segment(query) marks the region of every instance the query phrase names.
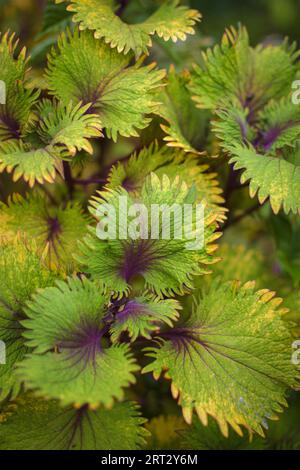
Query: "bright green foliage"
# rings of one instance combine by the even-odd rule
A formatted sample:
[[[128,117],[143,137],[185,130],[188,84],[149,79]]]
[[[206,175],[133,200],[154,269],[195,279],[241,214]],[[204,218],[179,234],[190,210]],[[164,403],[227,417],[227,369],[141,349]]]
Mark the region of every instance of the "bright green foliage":
[[[10,393],[13,398],[18,392],[20,387],[20,383],[15,374],[15,364],[24,358],[27,350],[22,335],[23,328],[20,323],[22,319],[27,318],[24,309],[26,303],[37,288],[41,288],[52,284],[55,278],[41,263],[38,257],[32,252],[30,242],[16,238],[12,243],[4,242],[0,249],[0,337],[6,346],[6,364],[1,364],[0,369],[0,401]]]
[[[155,34],[166,41],[170,39],[175,42],[179,39],[185,40],[187,34],[194,34],[193,25],[200,20],[201,16],[197,10],[190,10],[183,6],[179,6],[179,0],[170,0],[164,1],[160,8],[144,22],[139,24],[126,24],[115,12],[117,3],[113,0],[71,0],[71,4],[67,8],[69,11],[74,12],[73,21],[79,23],[80,30],[89,29],[94,31],[95,38],[99,39],[103,38],[112,48],[117,48],[118,52],[122,52],[126,54],[130,51],[134,51],[135,55],[138,56],[148,52],[148,48],[152,46],[151,36]],[[66,0],[55,0],[59,3]]]
[[[246,169],[242,175],[241,180],[242,184],[250,179],[249,189],[251,198],[257,194],[259,200],[261,204],[269,197],[272,210],[277,214],[282,206],[286,213],[291,211],[295,213],[300,213],[300,168],[282,158],[275,156],[267,156],[256,152],[255,148],[237,145],[231,148],[232,157],[231,161],[234,165],[234,169]]]
[[[141,416],[135,404],[128,402],[117,404],[110,410],[102,409],[92,410],[85,406],[77,409],[70,407],[61,409],[58,402],[54,400],[45,401],[29,395],[24,395],[13,404],[6,406],[0,412],[0,450],[101,450],[106,449],[115,450],[135,450],[141,446],[147,433],[141,426],[145,420]]]
[[[0,172],[5,169],[9,172],[14,171],[13,179],[16,181],[22,176],[32,187],[37,182],[41,183],[45,180],[49,182],[53,182],[56,176],[56,169],[61,171],[62,157],[64,156],[63,151],[64,146],[71,156],[75,155],[76,151],[83,149],[92,154],[92,147],[88,140],[89,138],[101,136],[101,124],[97,115],[89,114],[85,114],[90,106],[88,105],[81,107],[80,103],[74,107],[71,102],[67,107],[60,104],[53,103],[49,100],[44,100],[34,110],[34,115],[38,116],[33,122],[29,128],[24,141],[12,140],[3,143],[0,147]]]
[[[159,110],[159,115],[167,121],[168,125],[162,124],[161,126],[166,135],[164,138],[168,146],[181,148],[187,152],[196,152],[203,151],[206,147],[207,140],[209,129],[209,125],[210,113],[205,110],[198,110],[192,100],[191,95],[187,87],[190,81],[190,77],[189,73],[185,72],[179,75],[175,73],[175,71],[172,67],[169,72],[167,85],[162,92],[160,98],[162,105]]]
[[[154,298],[144,296],[130,300],[120,308],[115,318],[113,325],[110,330],[113,342],[117,342],[122,332],[127,331],[132,341],[135,341],[140,335],[151,340],[151,333],[156,330],[157,331],[160,323],[165,323],[172,328],[173,324],[173,321],[178,319],[179,314],[177,310],[180,309],[180,305],[174,299],[161,300]]]
[[[291,84],[297,77],[296,73],[299,68],[297,60],[299,53],[295,51],[295,45],[289,46],[287,40],[279,45],[258,46],[254,48],[250,48],[247,30],[241,27],[238,31],[232,29],[226,31],[221,46],[217,46],[204,54],[204,67],[196,67],[190,87],[199,106],[215,110],[218,117],[215,127],[216,134],[222,141],[222,147],[231,154],[230,163],[234,163],[234,170],[245,170],[241,179],[241,183],[249,181],[250,194],[253,198],[257,192],[261,205],[268,197],[275,214],[283,207],[286,213],[291,211],[295,213],[299,212],[299,183],[298,160],[289,146],[295,147],[300,136],[300,115],[299,106],[294,105],[291,98]]]
[[[204,164],[200,164],[197,156],[173,149],[169,149],[166,147],[160,147],[156,144],[152,144],[147,148],[142,149],[139,154],[135,153],[124,163],[120,163],[112,168],[108,180],[107,189],[115,189],[119,186],[124,187],[129,193],[134,192],[139,193],[143,185],[145,179],[152,171],[161,177],[165,174],[170,178],[175,178],[179,173],[184,181],[191,181],[195,184],[197,191],[197,202],[205,204],[207,211],[217,214],[216,220],[221,221],[225,220],[225,214],[226,210],[222,205],[224,201],[215,173],[208,173],[209,167]]]
[[[279,45],[268,45],[264,47],[260,45],[254,48],[250,47],[248,33],[244,27],[240,27],[237,31],[233,28],[226,30],[221,45],[217,45],[212,49],[207,50],[203,55],[204,63],[203,67],[197,66],[194,72],[191,88],[197,103],[202,107],[213,109],[223,104],[228,104],[235,99],[244,107],[250,108],[253,114],[257,112],[272,99],[278,99],[291,92],[291,84],[294,79],[297,68],[296,61],[299,55],[294,44],[290,46],[287,41]]]
[[[240,434],[240,425],[245,426],[249,432],[256,432],[264,436],[263,428],[268,428],[267,419],[275,416],[286,403],[284,396],[286,389],[295,383],[295,369],[290,360],[291,334],[282,319],[282,311],[278,309],[281,299],[274,298],[274,292],[263,290],[255,292],[253,282],[240,286],[238,282],[221,284],[217,280],[207,291],[202,292],[188,320],[182,325],[161,337],[160,347],[149,349],[148,354],[155,360],[146,367],[143,372],[153,372],[157,378],[165,369],[168,377],[172,380],[172,390],[175,397],[179,397],[179,402],[183,409],[184,416],[189,423],[192,419],[192,412],[194,408],[202,422],[207,424],[207,413],[216,419],[224,436],[228,436],[228,423]]]
[[[53,182],[56,176],[56,169],[60,168],[61,162],[59,151],[51,146],[46,146],[43,148],[35,148],[30,144],[25,144],[21,141],[12,140],[4,143],[0,146],[0,171],[7,170],[8,173],[14,172],[12,180],[17,181],[22,177],[32,188],[36,182],[43,183],[44,181]]]
[[[175,216],[171,217],[170,232],[169,238],[163,238],[164,229],[169,219],[163,204],[175,204],[194,203],[194,216],[196,211],[194,191],[188,189],[187,185],[178,178],[171,180],[164,174],[160,179],[154,172],[145,180],[140,196],[136,197],[122,188],[115,190],[102,192],[91,200],[91,212],[100,223],[101,217],[101,212],[106,210],[107,204],[115,208],[116,233],[113,239],[102,240],[97,236],[96,227],[91,227],[90,233],[81,244],[81,254],[77,259],[84,266],[84,270],[102,282],[104,286],[115,294],[126,294],[130,289],[130,284],[137,276],[141,276],[145,283],[145,287],[150,289],[159,295],[173,295],[177,293],[183,294],[185,289],[192,289],[192,276],[208,273],[208,266],[217,260],[211,254],[217,247],[211,243],[221,235],[215,232],[214,217],[208,216],[204,222],[204,247],[199,249],[187,249],[187,244],[192,242],[189,236],[193,231],[196,237],[202,237],[193,217],[193,224],[182,227],[182,235],[180,239],[175,237],[175,231],[180,221]],[[127,215],[133,205],[142,202],[148,210],[149,219],[151,216],[151,206],[156,205],[162,208],[162,212],[165,216],[160,223],[150,221],[141,214],[138,220],[133,220]],[[129,238],[124,232],[124,221],[120,227],[119,221],[121,217],[127,221],[127,225],[134,235]],[[158,231],[156,239],[150,236],[154,225]],[[142,238],[136,237],[135,233],[143,233]],[[120,197],[125,201],[123,206],[120,202]]]
[[[150,121],[148,115],[156,110],[158,106],[157,96],[157,88],[161,86],[161,80],[164,75],[163,71],[153,70],[154,65],[142,66],[141,60],[132,66],[128,66],[132,58],[131,53],[127,56],[120,55],[116,50],[112,49],[102,41],[96,40],[90,32],[79,33],[76,29],[74,34],[68,33],[61,36],[58,42],[58,52],[53,49],[48,61],[48,78],[49,86],[54,95],[66,105],[71,101],[75,102],[92,103],[92,110],[99,114],[102,123],[106,130],[108,136],[116,140],[118,132],[124,136],[138,136],[137,131],[145,127]]]
[[[50,142],[52,146],[61,145],[65,146],[71,155],[75,155],[77,151],[84,150],[89,153],[93,153],[92,147],[88,139],[101,136],[101,123],[97,115],[87,113],[91,105],[81,106],[81,102],[73,107],[72,102],[66,107],[58,103],[53,103],[49,100],[44,100],[37,109],[36,113],[40,118],[37,131],[40,137],[45,143]]]
[[[19,367],[19,374],[27,386],[41,394],[53,398],[57,398],[65,405],[75,403],[77,407],[88,403],[95,407],[101,404],[112,406],[114,398],[121,399],[123,395],[122,388],[135,381],[133,373],[139,369],[134,361],[126,344],[107,346],[105,338],[106,328],[103,319],[105,315],[107,298],[99,293],[99,286],[89,281],[70,278],[67,283],[58,282],[56,287],[51,287],[36,295],[26,312],[30,320],[25,320],[23,324],[28,331],[23,335],[28,339],[27,345],[35,348],[34,353],[26,357]],[[114,375],[110,374],[113,369]]]
[[[26,77],[27,61],[24,48],[15,60],[16,43],[13,36],[6,34],[1,38],[0,49],[0,54],[3,71],[1,78],[5,84],[6,90],[6,103],[0,106],[0,173],[6,169],[9,173],[13,172],[13,180],[17,181],[22,177],[32,187],[36,182],[41,183],[45,181],[54,182],[56,175],[56,170],[62,172],[62,159],[70,154],[72,156],[79,150],[84,149],[92,154],[92,148],[87,139],[101,136],[101,124],[98,116],[92,114],[86,115],[90,105],[81,107],[81,103],[74,105],[70,102],[65,105],[47,100],[36,103],[40,91],[33,92],[29,85]],[[68,152],[63,152],[64,146]]]
[[[82,239],[87,232],[89,217],[83,211],[79,203],[70,203],[65,207],[61,207],[51,206],[46,198],[40,192],[36,192],[24,198],[18,195],[13,195],[12,199],[7,206],[3,204],[0,207],[0,213],[3,219],[3,224],[1,228],[1,233],[5,236],[13,236],[18,233],[23,234],[26,238],[35,240],[37,252],[45,261],[49,266],[63,271],[72,272],[76,266],[73,256],[78,240]]]

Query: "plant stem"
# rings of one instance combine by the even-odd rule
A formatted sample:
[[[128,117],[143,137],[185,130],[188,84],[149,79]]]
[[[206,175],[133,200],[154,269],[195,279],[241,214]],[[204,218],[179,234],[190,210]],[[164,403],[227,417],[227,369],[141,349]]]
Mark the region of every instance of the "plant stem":
[[[123,12],[128,4],[128,0],[121,0],[120,2],[120,6],[118,10],[116,11],[116,15],[119,16],[121,16]]]
[[[258,201],[255,205],[249,208],[244,212],[238,216],[235,217],[231,219],[228,219],[223,226],[223,230],[224,230],[233,225],[234,225],[242,220],[246,217],[250,215],[260,209],[266,203],[260,204]]]
[[[68,190],[70,198],[71,199],[73,198],[74,188],[74,184],[72,176],[71,169],[69,162],[65,161],[63,161],[64,176]]]
[[[73,184],[76,185],[80,185],[87,186],[91,184],[104,184],[106,181],[107,180],[103,178],[89,177],[91,178],[84,179],[80,179],[74,178],[73,180]]]

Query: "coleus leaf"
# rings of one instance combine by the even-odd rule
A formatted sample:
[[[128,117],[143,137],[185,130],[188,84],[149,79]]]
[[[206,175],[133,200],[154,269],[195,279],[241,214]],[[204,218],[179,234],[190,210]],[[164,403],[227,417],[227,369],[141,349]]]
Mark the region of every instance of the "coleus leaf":
[[[17,181],[22,177],[28,183],[30,187],[33,187],[36,182],[41,183],[47,182],[52,183],[54,182],[56,175],[56,170],[60,168],[61,164],[61,158],[60,151],[56,148],[50,145],[46,145],[41,148],[34,148],[31,144],[26,144],[19,140],[11,140],[0,144],[0,173],[5,170],[9,173],[13,173],[13,181]]]
[[[207,413],[215,418],[223,434],[228,436],[228,423],[237,433],[242,434],[240,426],[245,426],[250,433],[254,432],[263,435],[263,427],[267,428],[267,418],[273,419],[286,403],[284,396],[287,389],[296,385],[296,370],[291,361],[291,349],[292,337],[287,324],[282,317],[285,309],[278,309],[281,300],[274,297],[274,293],[267,290],[255,292],[253,281],[242,285],[237,282],[223,284],[217,279],[203,295],[196,304],[189,318],[185,323],[161,336],[160,343],[157,348],[148,348],[148,354],[155,360],[144,368],[144,372],[153,372],[156,379],[164,370],[172,382],[172,391],[175,398],[179,397],[185,419],[190,423],[194,407],[202,423],[207,425]]]
[[[21,397],[14,403],[7,404],[0,412],[0,450],[7,450],[137,450],[143,443],[148,433],[142,426],[145,421],[141,416],[136,405],[131,402],[118,403],[110,410],[103,408],[96,410],[89,409],[87,405],[77,409],[73,407],[61,408],[56,400],[45,400],[26,394]]]
[[[75,103],[80,101],[85,104],[92,103],[91,111],[99,115],[102,123],[106,130],[108,136],[116,140],[118,132],[124,136],[138,136],[137,130],[142,129],[148,125],[151,119],[147,116],[156,110],[158,106],[156,99],[158,93],[157,89],[162,86],[161,80],[166,72],[159,70],[153,70],[155,65],[142,66],[141,61],[129,66],[132,56],[125,56],[112,49],[102,41],[96,40],[90,32],[77,32],[72,33],[62,34],[58,42],[58,52],[53,49],[48,59],[48,80],[50,89],[54,95],[67,106],[71,100]]]
[[[38,98],[39,92],[26,88],[27,83],[28,59],[26,56],[26,50],[24,47],[18,54],[17,50],[18,42],[13,34],[6,33],[0,36],[0,51],[1,73],[1,79],[5,85],[5,104],[0,104],[0,141],[4,141],[10,139],[18,139],[23,133],[28,125],[31,121],[31,108]]]
[[[93,114],[86,114],[90,105],[81,106],[81,102],[74,106],[70,102],[67,107],[49,100],[44,100],[32,110],[33,117],[31,123],[28,127],[23,140],[10,140],[0,144],[0,171],[6,170],[13,173],[13,180],[16,181],[22,177],[31,187],[37,182],[42,183],[46,181],[52,183],[55,179],[57,170],[62,172],[62,158],[70,156],[74,156],[78,150],[85,150],[92,154],[92,148],[88,139],[101,136],[101,124],[98,116]]]
[[[44,142],[53,146],[60,145],[65,146],[71,155],[75,155],[77,151],[84,150],[89,153],[94,152],[88,139],[92,138],[101,137],[101,123],[99,117],[94,114],[87,114],[90,105],[81,106],[81,102],[74,106],[71,101],[68,106],[64,106],[60,103],[53,103],[49,100],[43,100],[36,109],[35,112],[40,118],[38,122],[38,127],[36,131]]]
[[[29,349],[25,346],[22,334],[23,328],[19,322],[25,318],[24,306],[36,289],[51,285],[54,281],[55,275],[47,270],[42,264],[37,255],[31,250],[35,247],[30,243],[16,237],[12,242],[8,243],[3,240],[0,249],[0,340],[4,342],[6,353],[6,363],[0,365],[0,400],[4,399],[9,393],[12,398],[18,394],[20,387],[20,383],[15,373],[15,364],[21,360]]]
[[[57,282],[57,286],[45,289],[36,295],[26,311],[28,319],[22,323],[26,330],[23,335],[27,340],[27,346],[35,348],[33,354],[27,356],[19,366],[18,374],[28,388],[33,389],[40,395],[59,399],[63,405],[75,404],[81,406],[88,403],[96,407],[102,404],[109,407],[113,404],[114,398],[123,399],[123,388],[136,381],[133,373],[139,369],[131,355],[128,344],[109,345],[105,335],[108,331],[108,327],[104,321],[108,300],[107,296],[102,295],[98,285],[86,279],[69,278],[67,282]]]
[[[297,150],[283,152],[281,157],[275,154],[261,154],[252,146],[241,145],[237,144],[229,148],[231,155],[230,163],[234,163],[234,168],[245,170],[241,177],[241,182],[243,183],[249,180],[249,186],[250,196],[253,197],[257,194],[260,204],[269,198],[272,209],[277,214],[282,207],[285,213],[293,212],[294,213],[300,213],[300,186],[299,149]]]
[[[124,52],[124,55],[133,50],[136,56],[149,52],[148,49],[152,45],[151,36],[155,34],[167,41],[171,38],[175,43],[178,39],[185,40],[187,34],[194,34],[193,25],[200,20],[201,16],[199,12],[195,10],[191,10],[184,6],[179,6],[179,0],[167,0],[160,6],[156,12],[143,22],[138,24],[126,24],[115,12],[115,2],[112,0],[72,0],[67,10],[74,12],[73,21],[79,23],[80,30],[89,29],[94,31],[94,36],[98,39],[102,38],[113,48],[117,48],[118,52]],[[65,0],[56,0],[57,4]]]
[[[132,342],[136,340],[140,335],[151,340],[151,333],[159,328],[160,324],[164,323],[172,327],[173,321],[177,319],[179,315],[178,311],[180,307],[179,303],[172,299],[160,300],[154,297],[144,295],[130,300],[123,304],[116,314],[110,332],[113,342],[117,342],[122,332],[127,331]]]
[[[231,156],[230,163],[234,163],[234,169],[245,169],[241,179],[242,184],[249,180],[250,184],[250,196],[254,197],[256,193],[261,204],[269,197],[273,212],[278,213],[282,206],[286,213],[291,211],[297,213],[299,209],[298,183],[299,179],[298,168],[300,162],[298,141],[300,129],[300,115],[298,107],[290,103],[288,99],[283,99],[277,102],[272,101],[257,114],[255,126],[249,121],[249,110],[242,110],[239,105],[228,110],[222,109],[217,112],[219,118],[213,125],[215,132],[221,140],[221,145]]]
[[[260,437],[255,436],[249,440],[249,436],[239,436],[230,430],[228,437],[224,437],[220,432],[219,428],[216,423],[212,418],[209,418],[208,426],[204,426],[200,421],[195,421],[192,425],[180,432],[181,449],[190,450],[265,450],[266,446],[265,440]]]
[[[295,106],[289,98],[285,98],[277,102],[271,101],[259,114],[257,126],[259,129],[259,134],[254,142],[256,147],[267,153],[268,152],[273,152],[286,146],[293,146],[300,137],[300,111],[299,106]]]
[[[126,162],[120,162],[112,168],[108,180],[107,189],[115,189],[120,185],[130,193],[134,192],[139,193],[147,176],[154,171],[160,178],[165,174],[170,178],[175,178],[179,173],[185,182],[193,182],[197,190],[197,201],[205,203],[207,211],[216,213],[216,220],[222,222],[225,218],[226,209],[222,205],[224,202],[221,189],[214,173],[209,173],[209,166],[204,164],[200,164],[196,155],[188,154],[164,146],[160,147],[155,142],[147,148],[142,149],[139,153],[134,153]]]
[[[199,106],[215,110],[220,105],[233,101],[238,100],[243,108],[248,108],[252,119],[254,119],[257,112],[272,99],[278,99],[290,93],[291,83],[295,78],[298,67],[296,62],[299,55],[294,44],[290,45],[285,41],[279,45],[269,44],[265,46],[260,45],[255,48],[250,47],[248,33],[243,26],[238,29],[230,28],[224,34],[221,45],[217,45],[203,54],[203,65],[195,68],[190,87],[195,99]]]
[[[256,279],[256,287],[262,287],[270,282],[270,276],[268,276],[268,266],[266,262],[266,259],[258,248],[245,245],[233,243],[223,243],[220,245],[218,253],[222,261],[214,266],[214,272],[212,277],[221,277],[223,282],[230,281],[234,279],[244,283],[251,280]]]
[[[191,192],[187,185],[177,178],[170,180],[165,174],[161,179],[153,173],[146,180],[139,195],[130,194],[123,188],[100,192],[98,196],[92,198],[90,210],[99,223],[101,211],[106,211],[107,204],[114,208],[116,216],[116,236],[105,240],[98,238],[96,227],[90,227],[90,233],[80,245],[80,254],[77,258],[85,271],[101,281],[106,288],[111,290],[114,294],[124,294],[129,291],[131,282],[138,277],[142,278],[145,286],[158,295],[179,293],[183,294],[184,290],[192,288],[192,276],[208,273],[207,266],[217,261],[212,254],[218,246],[211,243],[221,235],[214,232],[216,227],[215,222],[216,214],[207,214],[204,218],[204,247],[195,250],[187,249],[188,240],[186,230],[182,230],[182,239],[176,239],[173,233],[175,225],[171,223],[170,239],[164,239],[161,235],[164,225],[160,224],[158,236],[155,240],[151,235],[151,220],[140,229],[146,232],[142,237],[135,238],[123,233],[125,225],[129,226],[132,219],[129,215],[130,209],[135,203],[144,204],[147,210],[147,215],[151,214],[151,207],[156,204],[159,208],[163,204],[169,205],[186,203]],[[124,198],[128,211],[124,210],[120,204],[120,196]],[[192,211],[195,215],[196,207],[193,200]],[[120,217],[124,218],[119,225]]]
[[[24,198],[19,195],[13,195],[7,205],[3,204],[0,205],[0,212],[3,222],[1,229],[3,235],[13,235],[19,233],[23,234],[26,238],[35,240],[38,254],[43,258],[51,268],[60,270],[66,272],[72,272],[76,268],[76,264],[73,255],[76,249],[78,240],[82,239],[87,232],[87,228],[90,218],[84,213],[80,204],[76,202],[67,204],[67,207],[58,207],[50,205],[48,199],[39,192],[34,192]]]
[[[259,152],[274,155],[276,150],[281,149],[287,146],[291,147],[295,146],[300,135],[300,114],[299,107],[294,105],[289,98],[285,98],[278,101],[270,101],[257,115],[255,125],[251,123],[249,109],[243,109],[240,104],[236,103],[228,109],[219,109],[217,112],[218,119],[213,123],[213,128],[216,134],[221,140],[221,144],[225,150],[230,150],[233,143],[251,143]]]
[[[185,71],[180,74],[176,74],[174,67],[171,67],[168,76],[167,86],[163,90],[160,95],[161,105],[157,113],[168,123],[160,125],[166,135],[164,139],[169,147],[177,147],[182,149],[187,152],[203,153],[206,145],[209,133],[209,129],[210,111],[197,109],[192,99],[188,86],[190,79],[189,73]]]

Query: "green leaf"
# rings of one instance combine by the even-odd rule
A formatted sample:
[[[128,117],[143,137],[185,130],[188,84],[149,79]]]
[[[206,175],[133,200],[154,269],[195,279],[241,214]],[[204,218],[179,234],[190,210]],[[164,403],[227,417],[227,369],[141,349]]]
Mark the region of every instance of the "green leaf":
[[[266,152],[273,152],[285,146],[293,146],[300,137],[300,107],[293,104],[290,98],[285,98],[277,102],[271,101],[263,110],[259,115],[259,122],[257,125],[260,130],[260,135],[256,143],[258,148],[262,149]]]
[[[85,114],[91,105],[82,106],[80,102],[74,107],[71,102],[67,106],[48,100],[42,100],[32,111],[33,117],[23,140],[10,140],[0,144],[0,172],[6,169],[9,172],[13,172],[13,180],[16,181],[22,177],[32,187],[35,183],[54,182],[56,175],[56,170],[62,172],[62,158],[68,156],[74,156],[77,151],[84,150],[92,154],[93,150],[88,139],[101,136],[101,124],[98,116],[94,114]]]
[[[81,102],[75,106],[71,103],[67,106],[57,103],[53,103],[49,100],[45,100],[36,108],[36,114],[41,117],[38,125],[37,132],[44,142],[48,143],[53,146],[58,145],[65,145],[71,155],[75,155],[77,151],[84,150],[89,153],[94,152],[88,139],[102,136],[101,131],[101,123],[98,116],[94,114],[86,114],[90,107],[90,105],[81,106]]]
[[[27,346],[35,348],[34,354],[27,356],[23,362],[19,364],[18,373],[28,389],[34,389],[38,395],[59,399],[64,405],[75,404],[81,406],[88,403],[95,407],[103,404],[107,407],[112,406],[115,397],[119,400],[123,398],[123,388],[136,381],[133,373],[139,369],[132,357],[127,344],[109,345],[105,335],[109,331],[104,318],[106,313],[108,300],[107,296],[102,295],[98,285],[85,279],[69,278],[67,282],[57,282],[57,286],[43,290],[35,296],[26,311],[28,319],[21,323],[26,329],[23,335],[27,340]]]
[[[22,336],[23,327],[21,326],[20,321],[25,318],[24,308],[33,293],[36,289],[50,285],[54,282],[55,276],[44,267],[38,257],[31,249],[30,243],[17,238],[12,243],[5,243],[3,240],[0,249],[0,340],[4,342],[6,351],[6,364],[0,364],[0,400],[5,398],[9,393],[13,397],[17,395],[20,388],[20,384],[15,374],[15,364],[23,358],[28,349],[24,344],[24,340]]]
[[[110,330],[113,342],[117,342],[122,332],[127,331],[132,342],[136,340],[140,335],[151,340],[151,333],[156,330],[158,330],[160,325],[164,323],[172,327],[173,321],[177,319],[179,315],[178,311],[180,307],[179,303],[172,299],[160,300],[154,297],[146,296],[141,296],[127,301],[118,311],[115,316],[114,321]]]
[[[71,273],[76,268],[76,264],[73,255],[76,250],[78,240],[82,239],[87,232],[89,217],[84,213],[80,204],[76,202],[72,203],[68,203],[66,207],[58,207],[50,205],[48,199],[39,192],[34,192],[24,198],[18,195],[13,195],[7,206],[3,204],[0,205],[0,214],[3,221],[1,231],[4,236],[20,233],[29,239],[34,239],[36,243],[38,253],[51,268],[58,269]]]
[[[27,84],[28,59],[26,56],[26,50],[24,47],[18,54],[17,49],[18,42],[15,38],[14,34],[9,35],[8,31],[5,35],[0,35],[0,51],[1,73],[1,79],[5,85],[5,104],[0,104],[0,141],[19,138],[23,134],[31,120],[31,109],[38,97],[39,93],[26,88]]]
[[[148,354],[155,359],[142,372],[153,372],[156,379],[164,370],[172,382],[172,391],[175,398],[179,397],[179,403],[182,407],[185,419],[191,423],[194,408],[205,426],[208,414],[215,418],[223,434],[228,436],[228,423],[232,426],[237,433],[242,434],[240,426],[245,426],[250,433],[254,432],[264,435],[263,428],[267,428],[267,418],[274,418],[286,403],[284,395],[288,388],[296,385],[296,370],[291,361],[291,351],[292,337],[287,325],[282,318],[285,309],[278,309],[281,299],[274,298],[275,293],[267,290],[254,291],[254,282],[241,285],[237,282],[223,284],[216,280],[207,291],[203,290],[188,320],[178,327],[162,335],[157,348],[148,348]]]
[[[9,173],[13,173],[13,181],[18,181],[21,177],[28,183],[30,187],[33,187],[36,182],[41,183],[47,182],[52,183],[54,182],[56,175],[56,171],[61,165],[60,151],[52,146],[50,145],[40,148],[35,149],[30,144],[26,144],[21,141],[11,140],[0,144],[0,173],[5,170]]]
[[[300,213],[300,171],[298,158],[296,158],[296,153],[299,154],[299,149],[286,154],[289,159],[284,159],[284,155],[281,157],[275,154],[270,154],[266,155],[257,152],[253,146],[244,146],[237,144],[229,148],[231,155],[230,163],[234,163],[234,169],[238,170],[243,169],[244,171],[241,177],[241,184],[249,180],[250,188],[249,186],[250,196],[253,197],[257,194],[260,204],[269,198],[272,209],[277,214],[282,207],[285,213],[293,212],[294,213]],[[295,159],[295,164],[292,160]]]
[[[141,150],[137,155],[136,151],[129,159],[124,162],[120,162],[112,168],[108,180],[107,189],[115,189],[120,186],[124,187],[129,193],[133,192],[139,194],[147,176],[153,171],[161,178],[164,174],[173,180],[179,174],[184,181],[193,181],[197,192],[197,201],[206,204],[206,211],[216,213],[216,221],[224,221],[226,209],[222,205],[224,202],[221,189],[214,173],[209,173],[209,166],[205,164],[199,164],[198,156],[173,149],[169,149],[167,146],[159,147],[155,142],[148,147]]]
[[[101,192],[98,197],[92,198],[90,210],[98,222],[97,229],[108,221],[101,219],[101,212],[107,210],[107,205],[116,216],[116,220],[110,220],[111,228],[116,233],[104,240],[98,237],[96,227],[90,227],[90,233],[80,245],[80,254],[76,257],[83,266],[85,271],[101,281],[106,288],[111,290],[115,294],[124,294],[130,290],[132,281],[139,278],[145,283],[145,287],[159,295],[173,295],[177,293],[183,294],[185,290],[193,287],[192,279],[194,275],[206,274],[208,265],[218,261],[212,254],[217,247],[213,242],[221,235],[214,232],[216,227],[215,222],[216,214],[204,214],[204,220],[203,247],[199,228],[190,225],[183,221],[181,233],[181,237],[176,237],[176,229],[178,225],[178,220],[168,216],[166,205],[172,207],[175,203],[177,209],[185,204],[189,191],[187,185],[178,178],[171,180],[165,175],[161,178],[152,173],[146,180],[139,195],[129,193],[123,188]],[[130,208],[136,210],[136,203],[145,205],[148,221],[142,217],[135,223],[129,214]],[[151,210],[154,206],[164,213],[161,223],[157,224],[154,219],[151,223]],[[163,234],[168,225],[170,219],[170,238],[166,239]],[[155,226],[158,232],[154,239],[150,233]],[[200,241],[201,247],[187,245],[196,241]],[[192,214],[196,215],[196,202],[192,206]],[[126,227],[134,232],[132,236]],[[191,227],[195,230],[192,238]],[[120,201],[124,201],[123,207]]]
[[[108,136],[116,140],[118,132],[124,136],[138,136],[138,130],[147,126],[151,120],[149,114],[154,113],[158,106],[156,99],[158,93],[157,88],[161,87],[161,80],[166,72],[159,70],[153,70],[155,65],[142,66],[141,61],[129,66],[132,56],[125,56],[112,49],[102,41],[96,40],[90,32],[79,33],[76,29],[72,36],[70,32],[61,36],[58,42],[58,53],[54,48],[48,59],[48,80],[50,89],[54,95],[67,106],[71,100],[74,103],[81,102],[85,104],[92,103],[91,111],[99,115],[102,123],[106,130]]]
[[[201,17],[200,13],[196,10],[191,10],[184,6],[179,6],[179,0],[165,0],[156,12],[143,22],[138,24],[129,24],[124,22],[115,12],[115,2],[111,0],[72,0],[67,10],[75,13],[73,17],[73,21],[79,23],[80,29],[89,29],[94,31],[95,38],[99,39],[104,38],[105,42],[113,48],[117,48],[118,52],[124,52],[125,55],[132,49],[137,57],[143,53],[148,53],[148,48],[152,45],[151,36],[155,34],[162,38],[166,41],[170,39],[175,42],[179,39],[185,40],[187,34],[194,34],[193,26]],[[57,4],[65,0],[56,0]]]
[[[276,99],[290,94],[291,84],[296,77],[296,72],[299,67],[296,63],[299,55],[295,44],[289,45],[286,39],[279,45],[269,44],[265,46],[260,45],[255,48],[250,47],[248,34],[244,26],[237,29],[231,28],[225,31],[221,44],[203,53],[203,66],[196,66],[192,79],[191,90],[198,105],[205,108],[214,109],[223,104],[230,106],[231,102],[237,100],[243,107],[249,109],[253,119],[259,110],[272,99]]]
[[[136,405],[131,402],[116,404],[110,411],[103,408],[96,410],[90,410],[87,406],[77,409],[71,407],[61,408],[56,400],[45,401],[29,395],[25,395],[12,404],[8,404],[0,413],[0,450],[7,450],[132,450],[136,450],[141,446],[147,433],[142,426],[145,421],[141,416]]]
[[[190,81],[189,73],[186,71],[180,74],[176,74],[175,69],[172,67],[169,72],[167,85],[161,93],[160,97],[161,105],[157,113],[168,123],[160,125],[166,135],[164,139],[169,147],[177,147],[182,149],[186,152],[202,153],[205,149],[209,132],[209,128],[210,112],[205,110],[198,110],[192,100],[190,92],[187,86]]]

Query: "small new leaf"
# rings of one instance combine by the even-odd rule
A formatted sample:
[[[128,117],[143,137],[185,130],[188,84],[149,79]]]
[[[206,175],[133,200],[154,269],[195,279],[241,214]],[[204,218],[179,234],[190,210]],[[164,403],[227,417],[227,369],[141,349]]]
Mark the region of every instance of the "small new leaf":
[[[172,327],[174,320],[178,319],[180,306],[178,302],[172,299],[161,300],[147,296],[142,296],[128,301],[119,309],[115,316],[114,322],[110,330],[113,342],[117,342],[122,332],[127,331],[132,342],[136,340],[140,335],[151,340],[151,333],[158,329],[164,323]]]

